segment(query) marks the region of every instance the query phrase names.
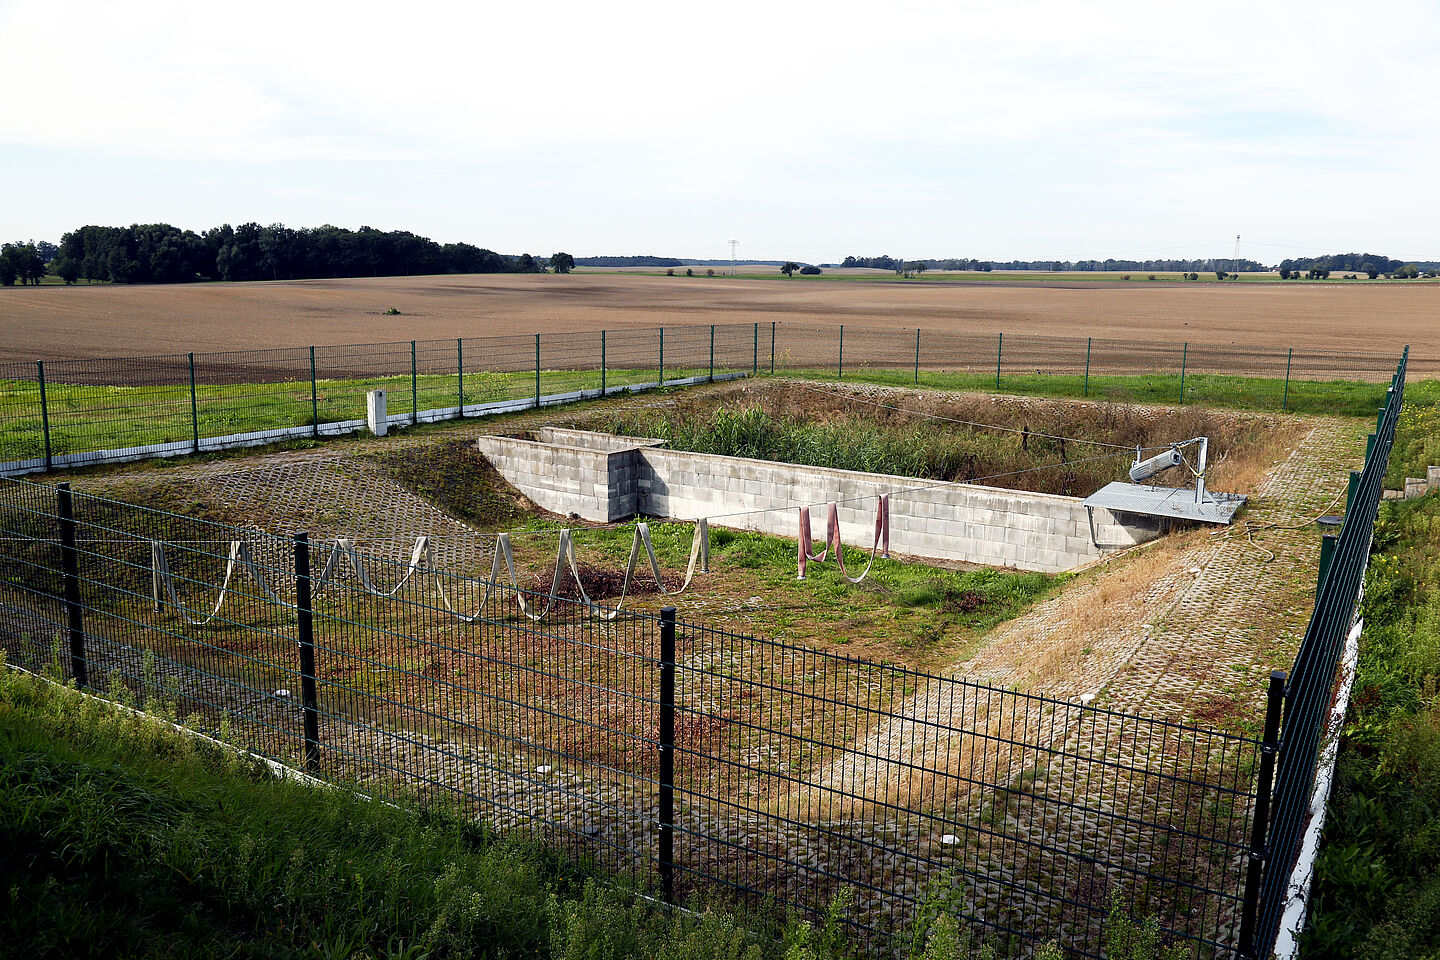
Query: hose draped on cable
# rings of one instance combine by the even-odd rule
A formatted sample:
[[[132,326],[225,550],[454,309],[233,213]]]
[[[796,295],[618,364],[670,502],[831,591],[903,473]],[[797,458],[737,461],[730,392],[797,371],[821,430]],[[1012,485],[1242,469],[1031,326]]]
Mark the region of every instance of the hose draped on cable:
[[[879,496],[877,508],[874,537],[868,561],[863,571],[856,577],[851,577],[846,570],[841,545],[837,502],[828,503],[827,512],[825,547],[817,554],[812,552],[813,540],[810,511],[808,506],[799,508],[798,515],[799,530],[797,544],[797,580],[805,580],[808,562],[824,562],[833,546],[841,576],[850,584],[858,584],[866,578],[878,553],[885,558],[889,558],[889,494]]]
[[[430,574],[444,609],[459,622],[469,624],[481,619],[493,589],[501,586],[502,567],[523,616],[538,622],[549,613],[560,593],[567,567],[573,577],[588,614],[608,622],[619,617],[638,565],[642,548],[660,595],[673,596],[688,590],[696,572],[709,573],[709,534],[707,518],[697,520],[684,582],[675,590],[667,590],[660,572],[647,522],[637,523],[620,596],[613,609],[592,599],[583,588],[571,529],[561,530],[551,583],[542,608],[535,612],[538,597],[527,601],[526,592],[520,585],[509,534],[497,534],[490,571],[478,609],[472,614],[457,612],[444,588],[444,576],[436,567],[434,546],[428,535],[417,538],[404,574],[390,590],[382,591],[374,585],[361,554],[349,538],[336,538],[312,584],[317,591],[332,582],[338,582],[344,563],[349,565],[362,592],[384,598],[394,597],[421,568]],[[283,602],[262,577],[247,541],[232,541],[220,592],[208,616],[198,620],[179,599],[162,542],[151,541],[152,591],[156,613],[162,609],[162,598],[167,598],[189,625],[205,626],[220,612],[237,566],[246,570],[267,598],[277,603]]]
[[[151,541],[152,593],[155,613],[162,609],[162,593],[180,612],[186,623],[195,626],[204,626],[211,622],[219,612],[229,589],[232,577],[237,567],[243,568],[267,598],[276,603],[281,603],[280,597],[266,582],[254,560],[250,544],[245,541],[237,540],[230,543],[228,556],[219,594],[209,614],[202,619],[195,619],[185,605],[179,601],[162,542]]]

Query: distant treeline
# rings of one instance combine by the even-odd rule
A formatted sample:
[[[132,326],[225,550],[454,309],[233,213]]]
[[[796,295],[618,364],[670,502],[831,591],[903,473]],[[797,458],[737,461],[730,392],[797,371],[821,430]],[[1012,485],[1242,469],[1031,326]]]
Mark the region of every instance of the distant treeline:
[[[1376,254],[1354,252],[1311,258],[1284,259],[1279,266],[1280,273],[1328,275],[1332,271],[1349,271],[1366,274],[1371,279],[1384,275],[1412,277],[1422,272],[1432,272],[1440,267],[1440,262],[1432,261],[1406,262]]]
[[[227,224],[198,233],[161,223],[121,227],[88,225],[63,235],[50,271],[70,283],[79,278],[122,283],[169,283],[205,280],[249,281],[461,273],[540,272],[546,261],[527,254],[511,257],[465,243],[442,244],[406,231],[383,231],[365,226],[356,231],[330,225],[296,229],[277,224],[246,223],[234,228]]]
[[[599,267],[672,267],[685,265],[681,259],[653,256],[599,256],[595,257],[575,257],[576,266]]]
[[[760,260],[746,259],[732,261],[728,259],[688,259],[638,255],[636,256],[612,256],[578,257],[574,259],[577,266],[618,268],[623,267],[729,266],[733,264],[739,266],[780,266],[784,261],[777,260]]]
[[[1156,271],[1207,272],[1219,270],[1232,271],[1265,271],[1269,268],[1253,260],[1223,258],[1144,260],[1091,260],[997,261],[961,258],[902,260],[883,255],[876,257],[846,256],[840,267],[864,267],[893,270],[897,272],[919,272],[928,270],[989,272],[994,270],[1017,271]]]

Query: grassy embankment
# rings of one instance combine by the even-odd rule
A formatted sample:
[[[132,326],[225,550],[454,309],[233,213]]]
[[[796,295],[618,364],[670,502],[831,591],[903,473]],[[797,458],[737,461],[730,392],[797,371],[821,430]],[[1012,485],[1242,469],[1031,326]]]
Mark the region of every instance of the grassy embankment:
[[[1440,957],[1440,494],[1412,500],[1383,502],[1381,506],[1362,610],[1365,620],[1358,665],[1317,867],[1317,881],[1302,955],[1320,960]],[[1424,466],[1440,461],[1440,407],[1413,401],[1408,390],[1390,462],[1392,486],[1405,476],[1424,476]]]
[[[0,657],[0,884],[6,892],[0,932],[8,951],[29,957],[404,958],[620,958],[840,960],[864,955],[842,925],[843,897],[819,925],[793,919],[780,926],[714,909],[679,914],[599,882],[586,868],[525,837],[500,837],[451,810],[376,803],[343,790],[318,788],[275,776],[268,768],[225,747],[179,733],[167,723],[164,704],[149,704],[156,717],[126,711],[35,677],[7,669]],[[899,943],[900,955],[925,960],[974,955],[972,941],[939,898]],[[1187,955],[1159,947],[1153,926],[1132,921],[1113,907],[1100,947],[1111,960],[1146,960]],[[1059,960],[1060,952],[1047,944],[1035,956]],[[994,944],[980,948],[981,958],[999,956]]]

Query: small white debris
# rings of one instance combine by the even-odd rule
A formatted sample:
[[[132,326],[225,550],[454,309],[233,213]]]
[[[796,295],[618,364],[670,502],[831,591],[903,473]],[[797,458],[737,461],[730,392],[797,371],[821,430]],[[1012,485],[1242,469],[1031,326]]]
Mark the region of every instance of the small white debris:
[[[1189,569],[1189,573],[1194,575],[1198,574],[1202,572],[1200,567],[1193,567]]]
[[[953,834],[948,833],[943,835],[940,839],[941,845],[955,845],[960,842],[958,836]]]
[[[1082,694],[1079,698],[1079,702],[1083,705],[1088,705],[1095,699],[1096,693],[1092,692],[1090,693]]]
[[[287,688],[281,688],[274,691],[273,695],[278,698],[287,698],[291,696],[290,690]]]
[[[545,765],[536,766],[535,772],[542,774],[548,774],[552,772],[554,768],[550,765]]]

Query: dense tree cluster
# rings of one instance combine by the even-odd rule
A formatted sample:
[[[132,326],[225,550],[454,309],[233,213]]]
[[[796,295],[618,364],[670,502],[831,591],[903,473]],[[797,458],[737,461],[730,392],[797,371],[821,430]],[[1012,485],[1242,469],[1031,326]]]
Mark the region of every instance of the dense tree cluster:
[[[459,273],[540,272],[545,262],[528,254],[513,258],[465,243],[442,244],[406,231],[383,231],[368,227],[351,230],[330,225],[297,229],[278,224],[245,223],[233,228],[228,224],[199,233],[161,223],[119,227],[88,225],[63,235],[52,271],[69,282],[76,278],[127,283],[167,283],[203,280],[277,280]]]
[[[1402,261],[1375,254],[1354,252],[1313,258],[1288,259],[1281,262],[1279,268],[1283,278],[1288,274],[1297,278],[1303,274],[1312,279],[1323,279],[1332,271],[1352,271],[1365,274],[1372,280],[1382,274],[1390,274],[1405,266]],[[1324,276],[1315,275],[1317,271],[1324,271]]]
[[[12,287],[17,281],[23,284],[39,284],[47,271],[47,264],[53,254],[43,248],[53,249],[53,245],[42,241],[39,245],[33,241],[6,243],[0,246],[0,285]]]

